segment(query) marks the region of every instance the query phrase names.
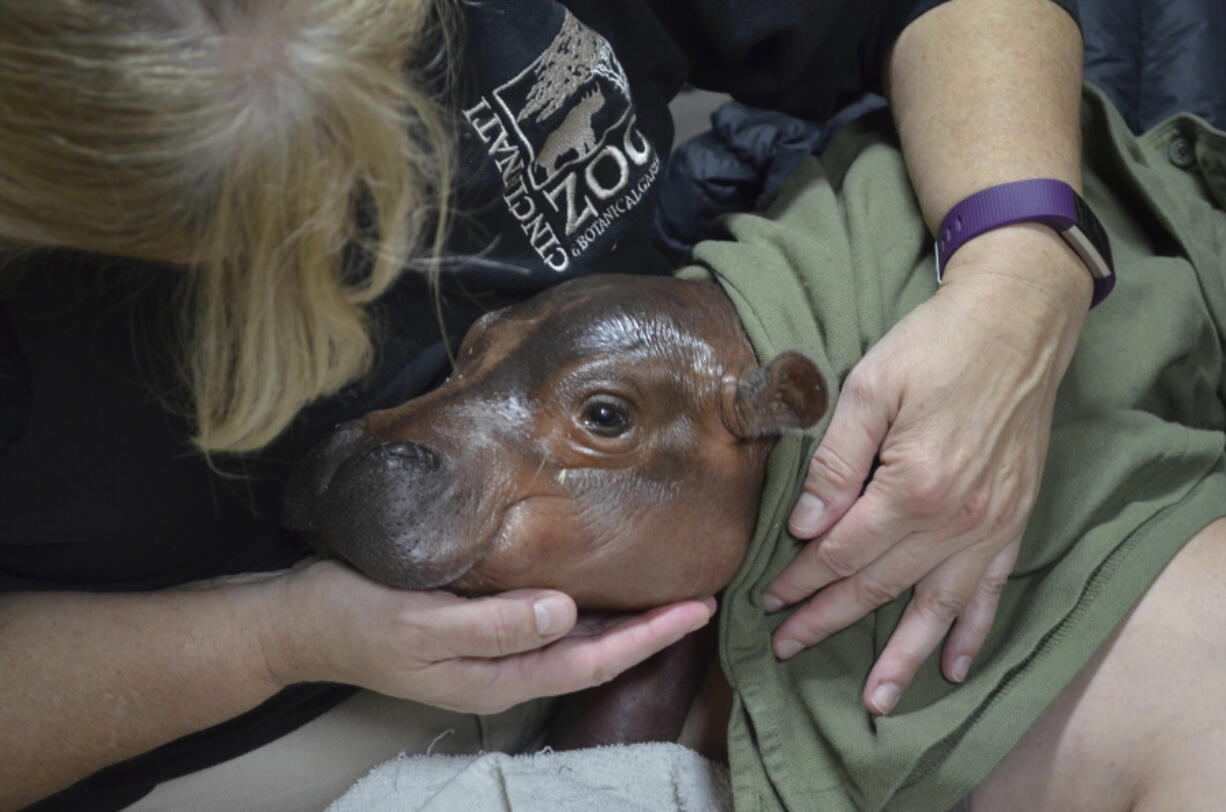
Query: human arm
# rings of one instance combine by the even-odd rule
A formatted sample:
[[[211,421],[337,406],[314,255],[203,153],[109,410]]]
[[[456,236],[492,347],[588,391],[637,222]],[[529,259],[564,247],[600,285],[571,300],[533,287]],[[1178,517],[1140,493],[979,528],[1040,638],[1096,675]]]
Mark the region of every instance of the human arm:
[[[385,588],[333,562],[319,562],[299,570],[256,581],[136,594],[34,593],[0,597],[0,762],[0,808],[18,808],[62,788],[99,769],[240,714],[294,682],[320,680],[344,682],[453,709],[489,713],[533,697],[573,691],[603,682],[706,622],[711,606],[693,600],[631,618],[595,636],[564,636],[575,623],[575,604],[560,593],[529,589],[471,601],[443,592],[407,592]],[[542,608],[546,632],[539,632],[537,606]]]
[[[915,586],[909,606],[865,683],[864,702],[875,713],[888,712],[929,654],[946,638],[941,669],[950,680],[961,682],[990,629],[1001,587],[1012,569],[1041,475],[1056,390],[1070,359],[1092,294],[1089,272],[1053,231],[1037,225],[998,229],[971,241],[950,260],[940,292],[896,324],[849,375],[790,521],[791,532],[813,542],[766,588],[768,609],[816,597],[793,613],[775,632],[775,651],[785,657],[820,640]],[[952,0],[920,17],[898,39],[888,64],[889,94],[916,195],[931,230],[954,204],[976,191],[1008,181],[1034,177],[1058,178],[1080,189],[1078,124],[1081,50],[1078,29],[1069,15],[1048,0]],[[880,464],[865,488],[875,458]]]

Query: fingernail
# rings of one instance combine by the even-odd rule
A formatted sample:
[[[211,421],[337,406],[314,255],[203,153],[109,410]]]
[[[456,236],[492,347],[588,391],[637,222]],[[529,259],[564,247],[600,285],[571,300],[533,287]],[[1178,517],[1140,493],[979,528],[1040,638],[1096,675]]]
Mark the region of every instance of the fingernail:
[[[785,639],[776,643],[774,649],[777,657],[782,660],[786,660],[792,657],[801,651],[803,647],[802,643],[794,639]]]
[[[794,534],[803,537],[810,537],[816,534],[821,519],[825,509],[824,503],[817,497],[810,493],[804,491],[798,499],[791,516],[791,524],[794,529]]]
[[[533,607],[538,634],[544,637],[553,636],[565,630],[569,612],[569,608],[565,598],[555,596],[542,599],[535,602]]]
[[[871,701],[877,712],[881,715],[889,714],[895,706],[901,694],[901,691],[898,685],[891,682],[884,682],[877,687],[872,694]]]
[[[781,609],[785,606],[785,601],[770,593],[764,593],[762,600],[764,609],[767,613],[775,612]]]
[[[957,658],[952,666],[951,673],[951,677],[954,682],[959,683],[963,682],[967,677],[972,661],[970,656],[963,655]]]

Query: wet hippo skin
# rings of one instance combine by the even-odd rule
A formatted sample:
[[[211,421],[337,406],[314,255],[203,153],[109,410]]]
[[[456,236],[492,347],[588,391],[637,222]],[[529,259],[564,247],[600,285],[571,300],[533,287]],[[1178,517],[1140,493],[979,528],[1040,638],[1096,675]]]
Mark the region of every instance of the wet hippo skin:
[[[813,426],[826,409],[826,391],[814,363],[792,351],[759,365],[730,302],[715,285],[666,278],[605,275],[566,282],[522,304],[488,314],[474,324],[459,349],[452,376],[435,392],[339,427],[304,458],[286,490],[286,520],[323,554],[338,557],[379,582],[412,590],[444,587],[471,595],[524,587],[552,587],[570,593],[581,609],[634,610],[717,593],[736,572],[752,534],[767,452],[779,432]],[[645,663],[581,703],[585,714],[603,716],[593,739],[588,722],[567,726],[566,745],[675,738],[712,646],[696,638]],[[659,705],[680,705],[671,719]]]

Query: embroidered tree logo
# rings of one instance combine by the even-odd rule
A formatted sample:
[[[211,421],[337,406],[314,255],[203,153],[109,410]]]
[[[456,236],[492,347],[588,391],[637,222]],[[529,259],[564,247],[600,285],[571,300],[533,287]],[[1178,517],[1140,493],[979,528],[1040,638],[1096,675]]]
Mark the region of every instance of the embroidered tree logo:
[[[517,116],[519,122],[533,115],[539,124],[561,109],[575,92],[594,75],[602,77],[628,96],[628,81],[624,70],[616,59],[608,42],[593,31],[585,27],[572,15],[568,13],[561,29],[547,50],[542,53],[533,69],[535,82],[527,96],[526,103]]]

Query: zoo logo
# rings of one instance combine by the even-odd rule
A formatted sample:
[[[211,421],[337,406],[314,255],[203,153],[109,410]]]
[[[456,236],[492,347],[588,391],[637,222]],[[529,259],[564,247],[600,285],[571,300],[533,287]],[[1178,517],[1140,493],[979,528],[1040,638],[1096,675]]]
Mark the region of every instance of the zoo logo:
[[[486,147],[503,179],[503,200],[535,251],[551,269],[561,272],[593,245],[611,224],[636,206],[656,179],[660,163],[654,149],[636,126],[627,77],[608,42],[568,13],[550,45],[523,71],[463,113]]]

